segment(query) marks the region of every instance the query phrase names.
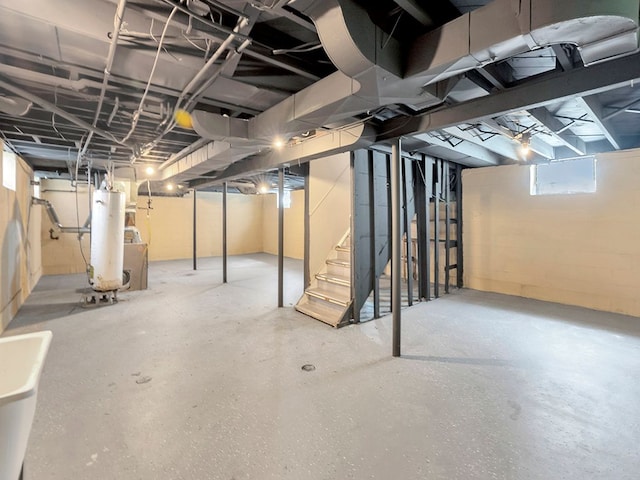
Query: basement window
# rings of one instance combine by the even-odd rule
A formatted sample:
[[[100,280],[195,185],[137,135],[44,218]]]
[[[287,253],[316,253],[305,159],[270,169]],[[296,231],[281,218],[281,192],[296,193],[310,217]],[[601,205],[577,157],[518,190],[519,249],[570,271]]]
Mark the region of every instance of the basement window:
[[[2,183],[4,187],[15,192],[16,188],[16,155],[12,152],[6,151],[2,151]]]
[[[530,167],[530,195],[563,195],[583,193],[592,193],[596,192],[596,159],[592,156],[578,159],[562,161],[557,161],[546,164],[534,165]]]

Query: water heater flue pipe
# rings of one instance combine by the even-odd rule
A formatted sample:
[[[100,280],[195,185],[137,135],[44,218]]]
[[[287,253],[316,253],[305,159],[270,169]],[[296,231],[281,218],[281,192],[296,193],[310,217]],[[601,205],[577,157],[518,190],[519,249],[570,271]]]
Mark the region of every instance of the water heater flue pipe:
[[[53,205],[47,200],[32,197],[32,204],[36,205],[40,205],[44,206],[50,219],[56,230],[63,233],[77,233],[81,235],[87,233],[91,231],[89,226],[91,221],[91,216],[89,216],[82,227],[66,227],[62,225],[57,214]]]

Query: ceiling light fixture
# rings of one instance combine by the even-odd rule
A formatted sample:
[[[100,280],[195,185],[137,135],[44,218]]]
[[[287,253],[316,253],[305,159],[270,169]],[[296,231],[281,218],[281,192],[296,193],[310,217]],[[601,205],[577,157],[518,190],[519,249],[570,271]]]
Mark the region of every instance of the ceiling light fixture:
[[[278,137],[274,139],[273,143],[273,147],[277,149],[281,149],[284,147],[285,143],[283,139],[279,137]]]
[[[166,185],[166,189],[169,191],[172,191],[174,189],[174,185],[171,183],[170,183]]]
[[[523,133],[519,143],[521,144],[520,149],[522,155],[526,157],[529,153],[531,149],[530,147],[531,137],[530,133],[526,132],[528,133]]]
[[[152,175],[154,172],[155,171],[153,167],[149,166],[148,166],[145,171],[147,175]]]

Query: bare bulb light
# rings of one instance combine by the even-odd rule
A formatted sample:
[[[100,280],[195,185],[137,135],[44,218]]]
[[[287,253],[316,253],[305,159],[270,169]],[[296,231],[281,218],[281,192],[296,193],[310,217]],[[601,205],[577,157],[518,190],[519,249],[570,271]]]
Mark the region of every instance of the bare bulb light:
[[[280,149],[284,147],[285,143],[283,139],[281,138],[275,138],[273,142],[273,147],[277,149]]]
[[[148,166],[145,171],[147,175],[152,175],[154,172],[155,171],[153,167],[149,166]]]
[[[174,189],[174,185],[170,183],[166,185],[166,189],[169,191],[172,191]]]

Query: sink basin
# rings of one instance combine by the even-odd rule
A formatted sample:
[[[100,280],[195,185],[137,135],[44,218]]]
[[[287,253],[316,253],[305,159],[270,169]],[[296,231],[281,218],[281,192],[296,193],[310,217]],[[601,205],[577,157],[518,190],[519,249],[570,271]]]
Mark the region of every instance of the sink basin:
[[[27,334],[0,338],[0,479],[15,480],[19,479],[35,412],[38,386],[45,359],[48,351],[52,336],[50,330]]]

